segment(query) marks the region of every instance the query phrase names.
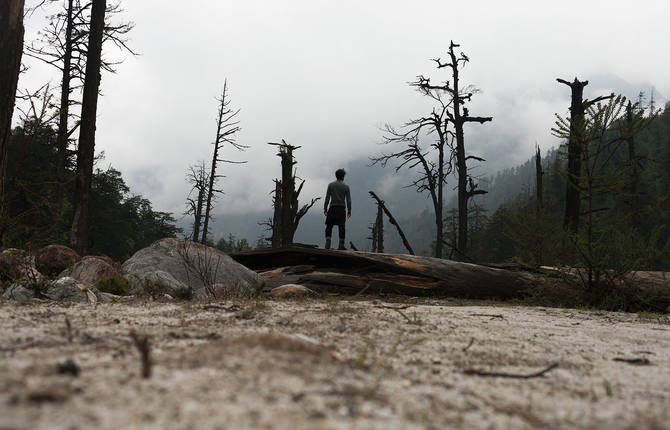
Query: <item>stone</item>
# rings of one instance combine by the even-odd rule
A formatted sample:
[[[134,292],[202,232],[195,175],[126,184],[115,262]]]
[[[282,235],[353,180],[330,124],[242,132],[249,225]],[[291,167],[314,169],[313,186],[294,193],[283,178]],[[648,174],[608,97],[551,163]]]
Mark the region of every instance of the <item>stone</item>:
[[[318,294],[310,289],[302,285],[296,284],[286,284],[278,287],[274,288],[270,291],[269,295],[276,298],[298,298],[315,296]]]
[[[155,242],[148,247],[137,252],[122,265],[121,274],[130,282],[133,293],[147,293],[155,297],[159,297],[165,294],[178,298],[192,297],[198,299],[245,297],[255,296],[262,289],[264,282],[258,274],[236,262],[222,251],[197,243],[171,238],[166,238]]]
[[[35,257],[30,255],[24,250],[10,248],[0,252],[0,280],[21,281],[27,281],[33,283],[40,282],[44,277],[37,269],[35,265]]]
[[[96,255],[94,256],[86,256],[83,258],[97,258],[103,260],[113,267],[117,270],[120,271],[121,267],[121,265],[117,262],[111,258],[105,255]]]
[[[9,300],[24,301],[32,299],[35,297],[35,292],[31,289],[27,288],[19,283],[16,283],[11,285],[6,289],[2,295],[2,299]]]
[[[74,278],[68,277],[64,277],[55,281],[49,286],[44,294],[48,298],[57,301],[89,302],[93,303],[97,302],[97,297],[94,291],[83,284],[78,282]]]
[[[104,259],[92,256],[87,256],[78,261],[70,268],[62,272],[59,276],[60,278],[67,277],[71,277],[84,284],[88,287],[92,286],[98,281],[120,276],[119,271],[106,261]]]
[[[48,245],[38,250],[35,255],[36,268],[42,273],[48,276],[55,276],[70,267],[74,265],[77,261],[81,260],[81,256],[75,251],[67,246],[59,245]]]

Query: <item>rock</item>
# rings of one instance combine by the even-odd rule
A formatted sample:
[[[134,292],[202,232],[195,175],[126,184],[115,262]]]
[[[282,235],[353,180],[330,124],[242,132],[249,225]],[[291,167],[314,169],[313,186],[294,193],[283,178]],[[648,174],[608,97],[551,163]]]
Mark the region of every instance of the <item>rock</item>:
[[[25,280],[34,283],[40,282],[44,278],[35,266],[35,257],[30,255],[24,250],[10,248],[0,252],[0,280],[9,280],[14,281]]]
[[[89,302],[93,303],[97,302],[97,297],[94,291],[83,284],[70,277],[64,277],[55,281],[49,286],[44,294],[48,298],[57,301]]]
[[[24,301],[32,299],[35,297],[35,292],[32,290],[20,284],[16,283],[11,285],[6,289],[2,295],[2,298],[6,300],[11,300]]]
[[[111,258],[105,255],[97,255],[93,256],[86,256],[83,258],[97,258],[103,260],[113,267],[117,270],[120,271],[121,269],[121,265],[117,262],[115,261]]]
[[[62,272],[66,269],[74,265],[77,261],[81,260],[81,256],[75,251],[67,246],[59,245],[49,245],[39,249],[35,255],[36,268],[42,273],[48,276],[54,276]]]
[[[131,285],[131,291],[135,293],[145,293],[155,298],[160,298],[161,296],[168,295],[172,297],[192,298],[192,291],[187,285],[174,278],[170,273],[162,270],[149,270],[139,275],[125,274]]]
[[[103,303],[110,303],[115,302],[121,298],[122,296],[104,292],[100,292],[94,291],[95,294],[99,301]]]
[[[67,269],[59,275],[60,278],[67,277],[71,277],[84,284],[89,287],[94,285],[98,281],[120,276],[119,271],[106,261],[98,257],[88,256],[83,258],[72,266],[72,268]]]
[[[258,274],[236,262],[225,253],[216,249],[197,243],[170,238],[158,241],[134,254],[130,259],[123,263],[121,273],[130,282],[133,293],[147,293],[155,297],[159,297],[165,294],[175,297],[183,298],[191,296],[198,299],[221,298],[251,296],[257,294],[262,288],[264,282]]]
[[[296,284],[286,284],[272,289],[269,294],[273,297],[278,298],[298,298],[314,296],[318,293],[304,286]]]

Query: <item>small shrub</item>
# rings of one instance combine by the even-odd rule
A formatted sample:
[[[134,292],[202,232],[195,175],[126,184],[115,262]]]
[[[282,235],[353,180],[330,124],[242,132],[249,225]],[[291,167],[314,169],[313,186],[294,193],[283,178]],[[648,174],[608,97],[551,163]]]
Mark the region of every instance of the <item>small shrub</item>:
[[[129,282],[123,277],[116,276],[110,278],[104,279],[99,281],[94,285],[99,291],[116,295],[125,296],[131,294],[131,286]]]

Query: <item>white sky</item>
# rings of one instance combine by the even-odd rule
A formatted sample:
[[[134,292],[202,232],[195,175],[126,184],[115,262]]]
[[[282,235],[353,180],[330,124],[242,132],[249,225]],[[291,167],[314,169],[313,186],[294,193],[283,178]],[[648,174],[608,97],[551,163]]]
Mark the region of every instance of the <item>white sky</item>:
[[[182,213],[188,186],[183,179],[189,164],[211,157],[217,105],[215,99],[227,77],[233,106],[241,108],[239,142],[252,148],[238,155],[225,148],[223,156],[250,161],[245,166],[226,166],[221,186],[226,192],[217,205],[216,213],[236,213],[269,208],[272,178],[280,176],[279,158],[266,142],[281,140],[303,147],[297,151],[298,175],[307,179],[304,198],[321,195],[336,169],[355,159],[379,153],[380,127],[385,121],[395,125],[430,111],[427,101],[405,84],[419,74],[432,75],[434,82],[449,79],[444,71],[436,72],[430,59],[445,55],[452,38],[472,60],[462,73],[462,80],[482,89],[470,107],[471,115],[493,116],[493,122],[466,128],[466,146],[486,159],[489,172],[527,160],[536,142],[545,150],[558,143],[550,134],[555,112],[567,112],[570,89],[555,82],[555,77],[588,79],[587,96],[609,90],[619,80],[636,91],[649,90],[652,83],[663,96],[670,97],[670,1],[666,0],[496,1],[295,0],[291,1],[124,0],[125,18],[135,22],[131,46],[143,55],[125,60],[115,75],[103,74],[96,143],[97,151],[105,150],[107,163],[121,170],[132,191],[150,199],[156,209]],[[31,68],[18,86],[34,89],[49,80],[58,85],[58,73],[26,59]],[[27,21],[27,42],[34,37],[48,11],[41,11]]]

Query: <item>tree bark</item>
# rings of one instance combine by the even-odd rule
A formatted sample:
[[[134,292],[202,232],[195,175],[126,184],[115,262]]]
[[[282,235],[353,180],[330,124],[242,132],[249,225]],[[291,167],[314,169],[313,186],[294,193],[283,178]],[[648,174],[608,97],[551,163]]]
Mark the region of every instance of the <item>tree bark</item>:
[[[571,87],[570,126],[570,134],[568,144],[568,159],[566,193],[566,199],[564,219],[564,228],[574,233],[578,232],[581,200],[580,191],[582,151],[585,107],[583,100],[583,88],[588,85],[588,81],[579,81],[576,77],[572,83],[562,79],[557,79],[557,81]]]
[[[523,297],[527,292],[528,287],[542,282],[539,277],[528,273],[428,257],[410,255],[348,252],[294,246],[289,248],[257,250],[230,255],[233,259],[253,270],[259,271],[269,288],[288,283],[298,283],[320,292],[335,292],[343,294],[379,293],[402,294],[416,296],[444,296],[486,299],[507,299]],[[292,267],[301,268],[296,271]]]
[[[56,207],[54,213],[54,228],[58,228],[62,221],[62,208],[65,191],[65,167],[67,158],[68,140],[68,126],[71,85],[72,49],[73,43],[72,39],[73,27],[73,4],[74,0],[68,0],[66,15],[66,29],[63,59],[63,66],[61,82],[61,93],[59,115],[59,121],[57,135],[57,163],[56,170],[57,180]]]
[[[629,189],[630,197],[631,219],[631,226],[633,231],[638,232],[641,226],[639,206],[639,198],[638,191],[639,183],[638,158],[636,152],[636,147],[634,135],[635,134],[631,133],[626,139],[628,148],[629,174]],[[626,112],[625,119],[631,129],[632,128],[633,118],[633,105],[629,102],[626,108]]]
[[[91,23],[89,35],[80,127],[79,143],[77,153],[77,176],[75,186],[75,211],[71,231],[71,246],[81,255],[88,253],[90,225],[90,206],[95,144],[97,106],[101,76],[101,60],[106,4],[106,0],[92,0]]]
[[[411,255],[414,255],[414,251],[405,237],[404,233],[395,219],[390,212],[386,207],[383,201],[373,192],[369,190],[369,194],[376,200],[378,204],[386,214],[389,219],[390,223],[395,226],[400,236],[405,247]]]
[[[23,20],[24,0],[7,0],[0,2],[0,246],[3,242],[6,226],[6,215],[5,184],[7,165],[7,156],[15,98],[22,56],[24,31]]]
[[[275,180],[275,192],[273,200],[274,206],[272,226],[272,248],[276,248],[280,247],[282,242],[281,238],[282,202],[282,184],[280,180]]]
[[[293,223],[293,215],[291,209],[294,197],[295,187],[295,183],[293,175],[293,167],[294,163],[292,153],[294,148],[289,145],[283,145],[280,150],[282,173],[281,211],[280,215],[281,221],[281,246],[287,246],[291,244],[293,236],[291,231]]]
[[[375,247],[375,252],[384,253],[384,238],[383,215],[383,210],[381,204],[378,203],[376,220],[374,232],[373,234],[376,236]]]
[[[537,146],[536,151],[535,163],[536,171],[536,204],[536,208],[538,215],[541,211],[543,206],[543,173],[542,169],[541,156],[539,146]]]

